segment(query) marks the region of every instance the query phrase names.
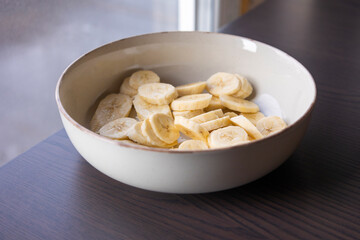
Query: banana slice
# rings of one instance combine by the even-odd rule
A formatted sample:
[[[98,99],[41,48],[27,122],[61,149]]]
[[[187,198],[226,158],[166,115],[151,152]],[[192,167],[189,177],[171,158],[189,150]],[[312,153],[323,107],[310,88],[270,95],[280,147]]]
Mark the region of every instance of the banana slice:
[[[234,111],[242,112],[247,113],[255,113],[259,111],[259,107],[254,103],[240,98],[236,98],[231,96],[225,95],[221,95],[220,98],[222,105]]]
[[[178,95],[181,96],[196,94],[199,94],[203,92],[206,86],[206,82],[195,82],[197,83],[192,83],[184,85],[178,86],[176,88]]]
[[[248,136],[245,130],[240,127],[236,126],[229,126],[227,127],[218,129],[211,132],[208,138],[208,143],[211,149],[212,148],[219,148],[242,144],[249,141]]]
[[[158,147],[163,148],[174,148],[174,147],[179,145],[179,143],[176,139],[176,141],[170,144],[166,144],[166,143],[163,145]]]
[[[163,105],[171,103],[177,96],[177,93],[175,87],[169,84],[163,83],[146,83],[148,84],[141,85],[138,89],[138,93],[140,97],[147,102],[152,104],[159,105]]]
[[[259,112],[255,113],[241,113],[241,115],[243,115],[245,117],[256,126],[257,122],[261,119],[265,117],[263,113]]]
[[[207,93],[202,93],[204,94],[196,94],[183,96],[179,98],[174,100],[171,104],[171,108],[174,110],[178,111],[191,110],[202,109],[208,106],[211,100],[211,95]]]
[[[204,113],[203,109],[198,109],[196,110],[177,111],[173,111],[173,115],[174,117],[179,116],[181,116],[187,118],[191,118],[193,117],[201,114]]]
[[[199,123],[203,123],[212,120],[220,118],[218,117],[223,117],[224,113],[223,115],[222,109],[218,109],[205,113],[201,114],[190,119],[193,121]]]
[[[119,139],[119,140],[128,138],[127,137],[127,132],[130,128],[131,127],[138,122],[135,119],[126,117],[124,118],[120,118],[112,121],[106,124],[102,127],[100,128],[99,133],[100,135],[114,139]]]
[[[249,135],[248,136],[248,140],[251,141],[255,141],[257,139],[255,139]]]
[[[256,127],[261,133],[263,136],[267,136],[274,133],[278,132],[287,127],[287,125],[280,117],[276,116],[268,116],[270,117],[265,117],[261,119],[257,122]]]
[[[100,101],[100,102],[90,123],[90,129],[95,132],[98,132],[101,127],[110,122],[116,119],[129,116],[130,111],[132,106],[132,102],[131,98],[127,95],[123,94],[110,94]]]
[[[169,105],[157,105],[151,104],[145,101],[138,95],[136,95],[133,101],[134,107],[137,113],[137,117],[141,120],[145,120],[147,118],[151,115],[155,113],[163,113],[171,117],[172,117],[171,111]]]
[[[164,142],[159,138],[157,136],[153,130],[150,122],[149,119],[149,118],[142,122],[141,129],[142,133],[145,137],[149,146],[160,147],[165,148],[169,148],[177,144],[177,142],[172,144],[168,144]]]
[[[137,90],[131,87],[129,84],[130,77],[128,77],[124,79],[122,84],[121,85],[120,89],[120,93],[128,95],[132,97],[136,95],[137,94]]]
[[[155,72],[147,70],[141,70],[136,72],[131,75],[129,80],[129,84],[132,88],[137,90],[141,85],[148,83],[156,83],[160,82],[160,78]]]
[[[179,130],[175,127],[173,119],[167,115],[162,113],[157,113],[150,116],[149,121],[151,125],[153,131],[158,138],[164,142],[168,144],[171,144],[175,142],[180,136]]]
[[[208,148],[207,144],[203,141],[199,140],[186,140],[179,145],[178,149],[181,150],[201,150],[208,149]]]
[[[210,131],[221,128],[228,126],[231,124],[229,116],[225,116],[220,118],[208,121],[200,124],[203,127],[208,131],[210,132]]]
[[[223,109],[224,107],[221,103],[220,99],[218,98],[220,97],[212,96],[211,100],[208,106],[208,107],[205,108],[205,111],[210,111],[218,109]]]
[[[229,116],[231,118],[239,116],[234,112],[230,112],[232,111],[224,113],[225,116]]]
[[[240,90],[241,84],[238,78],[233,74],[222,72],[218,72],[210,77],[207,81],[207,90],[212,94],[216,96],[225,95],[231,95],[235,93]]]
[[[138,122],[132,126],[127,132],[127,136],[133,141],[140,144],[148,146],[149,144],[146,138],[143,134],[141,129],[142,127],[142,123],[144,122]]]
[[[246,118],[244,116],[240,115],[241,116],[234,117],[230,119],[234,124],[243,128],[248,134],[250,136],[256,140],[259,139],[263,138],[263,136],[257,128]]]
[[[189,119],[183,118],[185,117],[177,116],[179,117],[175,117],[175,126],[185,135],[195,140],[199,140],[206,141],[207,136],[208,138],[209,133],[206,129],[199,124]]]
[[[241,86],[240,90],[233,94],[232,96],[241,98],[245,99],[246,97],[250,96],[253,90],[253,89],[249,81],[244,77],[237,74],[234,75],[240,80]]]

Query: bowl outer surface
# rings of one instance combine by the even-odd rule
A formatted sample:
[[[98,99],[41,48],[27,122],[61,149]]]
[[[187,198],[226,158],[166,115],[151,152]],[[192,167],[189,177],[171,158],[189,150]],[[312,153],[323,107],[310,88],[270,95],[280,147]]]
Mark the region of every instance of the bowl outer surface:
[[[207,152],[173,153],[168,153],[153,151],[145,151],[109,143],[99,138],[90,137],[87,133],[75,126],[62,115],[63,123],[71,141],[77,150],[90,164],[103,173],[116,180],[140,188],[159,192],[174,193],[202,193],[218,191],[232,188],[246,184],[263,176],[275,169],[285,161],[295,149],[305,133],[310,117],[306,118],[288,131],[267,140],[230,149]]]
[[[162,33],[147,35],[118,41],[99,48],[75,61],[64,73],[58,83],[56,95],[61,117],[66,130],[74,146],[87,161],[101,172],[121,182],[141,188],[155,191],[173,193],[198,193],[218,191],[242,185],[257,179],[276,168],[287,159],[295,149],[305,132],[315,100],[316,89],[311,76],[303,66],[283,52],[260,43],[244,38],[221,34],[209,34],[215,37],[206,42],[214,47],[205,58],[197,54],[206,54],[206,48],[201,48],[201,42],[205,43],[207,33]],[[287,117],[288,123],[295,123],[280,133],[256,142],[223,150],[196,152],[181,152],[153,149],[140,146],[132,147],[106,139],[86,129],[87,124],[99,100],[108,93],[118,91],[122,79],[139,68],[152,69],[159,74],[163,82],[169,82],[177,85],[206,79],[210,75],[217,71],[242,72],[250,79],[256,90],[255,96],[261,93],[270,93],[278,100]],[[283,69],[270,64],[266,53],[280,55],[279,63],[286,62],[288,71],[277,75],[279,81],[270,82],[271,78],[266,78],[272,66],[275,73]],[[254,43],[266,52],[264,56],[257,56],[257,60],[264,58],[263,73],[257,74],[256,66],[245,65],[254,57]],[[293,99],[287,91],[280,91],[288,86],[291,91],[296,91],[295,95],[299,99],[289,104],[288,98]],[[216,48],[216,44],[232,46],[224,52]],[[202,49],[193,55],[186,50],[183,54],[183,49],[198,49]],[[156,54],[161,46],[163,41],[166,50]],[[218,61],[220,52],[227,58]],[[295,110],[288,106],[292,104],[296,106]],[[294,81],[298,76],[301,83]],[[164,40],[164,34],[171,37]],[[288,77],[291,72],[294,77]]]

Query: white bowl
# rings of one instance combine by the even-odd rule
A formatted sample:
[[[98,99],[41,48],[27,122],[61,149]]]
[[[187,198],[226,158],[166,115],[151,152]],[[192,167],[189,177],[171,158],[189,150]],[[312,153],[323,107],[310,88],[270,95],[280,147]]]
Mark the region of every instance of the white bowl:
[[[217,191],[237,187],[255,180],[272,171],[280,165],[292,154],[302,138],[307,127],[316,97],[316,88],[312,77],[306,69],[296,60],[280,50],[260,42],[241,37],[215,33],[191,32],[171,32],[150,34],[123,39],[103,46],[92,51],[79,58],[66,69],[60,78],[56,90],[56,98],[62,121],[69,137],[76,149],[90,164],[103,173],[121,182],[137,187],[155,191],[173,193],[200,193]],[[217,150],[191,151],[184,152],[139,146],[113,141],[94,133],[87,129],[89,121],[99,100],[111,92],[117,92],[123,79],[138,69],[150,69],[159,74],[162,82],[168,82],[176,85],[205,80],[216,71],[240,73],[249,79],[255,90],[252,99],[260,105],[260,110],[268,114],[281,115],[289,125],[285,130],[264,139],[246,144]]]

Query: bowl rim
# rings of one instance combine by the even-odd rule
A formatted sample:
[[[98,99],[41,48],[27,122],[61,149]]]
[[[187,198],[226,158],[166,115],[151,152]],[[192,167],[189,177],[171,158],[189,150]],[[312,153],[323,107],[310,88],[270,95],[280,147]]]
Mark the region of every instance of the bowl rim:
[[[55,99],[60,113],[75,127],[86,134],[108,143],[123,147],[132,148],[132,149],[171,154],[198,154],[212,152],[217,152],[240,148],[243,148],[249,145],[255,144],[259,142],[263,142],[280,137],[297,126],[310,115],[314,107],[317,97],[317,88],[313,77],[306,67],[296,59],[287,53],[266,43],[237,35],[213,32],[191,31],[168,31],[164,32],[157,32],[133,36],[116,40],[98,47],[82,55],[69,64],[61,74],[58,80],[55,91]],[[294,61],[309,75],[314,91],[314,95],[312,101],[302,116],[293,123],[289,125],[284,129],[278,132],[257,140],[237,145],[220,148],[207,149],[201,150],[182,150],[162,148],[151,147],[143,145],[123,142],[120,140],[116,140],[105,137],[98,134],[81,125],[70,116],[62,105],[60,97],[60,86],[65,75],[72,68],[81,60],[88,56],[96,53],[102,49],[116,44],[121,41],[129,40],[154,35],[165,35],[168,34],[201,34],[222,35],[226,37],[231,37],[249,40],[265,46],[277,51],[279,51]]]

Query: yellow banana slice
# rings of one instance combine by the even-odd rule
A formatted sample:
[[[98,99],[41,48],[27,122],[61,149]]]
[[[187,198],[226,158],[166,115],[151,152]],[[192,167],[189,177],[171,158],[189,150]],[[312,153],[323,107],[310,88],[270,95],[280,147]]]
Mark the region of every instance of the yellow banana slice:
[[[248,136],[248,140],[251,141],[257,140],[253,138],[254,137]]]
[[[218,129],[211,132],[208,138],[208,143],[211,149],[212,148],[219,148],[242,144],[249,141],[248,136],[245,130],[240,127],[236,126],[229,126],[227,127]]]
[[[241,87],[239,79],[233,74],[222,72],[218,72],[210,77],[207,81],[207,90],[212,94],[216,96],[225,95],[231,95],[237,92],[240,88]]]
[[[204,94],[196,94],[183,96],[179,98],[174,100],[171,104],[171,108],[174,110],[178,111],[191,110],[202,109],[208,106],[211,100],[211,95],[207,93],[202,93]]]
[[[127,137],[127,132],[130,128],[131,127],[138,122],[135,119],[126,117],[124,118],[120,118],[112,121],[106,124],[102,127],[100,128],[99,133],[100,135],[114,139],[119,139],[119,140],[128,138]]]
[[[201,114],[204,113],[203,109],[198,109],[196,110],[177,111],[173,111],[173,115],[174,117],[179,116],[181,116],[187,118],[191,118],[193,117]]]
[[[207,137],[208,137],[209,133],[206,129],[199,124],[189,119],[179,116],[177,117],[175,117],[175,126],[185,135],[195,140],[199,140],[206,141]]]
[[[145,136],[143,135],[142,130],[142,123],[144,122],[138,122],[132,126],[127,132],[127,136],[133,141],[140,144],[148,146],[149,144]]]
[[[224,113],[225,116],[229,116],[231,118],[239,116],[234,112],[230,112],[232,111]]]
[[[180,136],[179,130],[175,127],[173,119],[167,115],[162,113],[156,113],[152,115],[151,115],[149,119],[152,129],[155,134],[159,139],[168,144],[171,144],[175,142]]]
[[[208,149],[208,148],[207,144],[203,141],[199,140],[186,140],[179,145],[178,149],[181,150],[201,150]]]
[[[171,103],[177,96],[177,93],[174,86],[164,83],[146,83],[148,84],[141,85],[138,89],[138,93],[141,98],[147,102],[152,104],[159,105],[163,105]]]
[[[242,112],[247,113],[255,113],[259,111],[259,107],[254,103],[240,98],[236,98],[231,96],[225,95],[221,95],[220,98],[222,105],[234,111]]]
[[[231,124],[229,116],[225,116],[220,118],[208,121],[200,124],[203,127],[208,131],[210,132],[211,131],[228,126]]]
[[[195,82],[197,83],[192,83],[184,85],[178,86],[176,88],[178,95],[181,96],[196,94],[199,94],[203,92],[206,86],[206,82]]]
[[[244,99],[249,96],[250,96],[253,90],[253,89],[249,81],[244,77],[237,74],[234,75],[239,79],[239,80],[241,84],[241,88],[235,93],[231,96],[242,98]]]
[[[223,115],[222,109],[218,109],[205,113],[201,114],[190,119],[193,121],[199,123],[203,123],[212,120],[220,118],[218,117],[223,117],[224,113]]]
[[[287,127],[287,125],[284,121],[284,120],[277,116],[268,116],[270,117],[265,117],[261,119],[257,122],[256,127],[261,133],[263,136],[267,136],[274,133],[278,132]]]
[[[221,103],[220,99],[218,98],[220,97],[212,96],[211,100],[208,106],[208,107],[205,108],[205,111],[210,111],[218,109],[223,109],[224,107]]]
[[[160,146],[157,147],[164,148],[173,148],[178,145],[179,145],[178,141],[176,139],[176,141],[170,144],[166,144],[166,142],[164,145]]]
[[[121,94],[110,94],[100,101],[100,102],[90,123],[90,129],[95,132],[98,132],[101,127],[110,122],[116,119],[128,116],[130,112],[132,105],[132,101],[129,95]]]
[[[124,79],[122,84],[121,85],[120,89],[120,93],[128,95],[132,97],[136,95],[137,94],[137,90],[131,87],[129,84],[130,77],[128,77]]]
[[[133,101],[134,107],[137,113],[137,117],[141,120],[145,120],[147,118],[151,115],[155,113],[163,113],[171,117],[172,117],[171,111],[169,105],[157,105],[151,104],[145,101],[138,95],[136,95]]]
[[[259,112],[255,113],[241,113],[241,115],[243,115],[245,117],[256,126],[257,122],[261,119],[265,117],[263,113]]]
[[[129,80],[129,85],[133,88],[137,90],[141,85],[148,83],[156,83],[160,82],[160,78],[157,74],[152,71],[146,70],[141,70],[132,74]]]
[[[167,144],[157,137],[153,130],[150,122],[149,119],[149,118],[144,121],[143,122],[141,127],[142,133],[145,137],[147,139],[148,145],[152,146],[161,147],[168,147],[168,144]]]
[[[241,116],[234,117],[230,119],[234,124],[243,128],[248,134],[250,136],[256,140],[259,139],[263,138],[263,136],[257,128],[246,118],[244,116],[240,115]]]

